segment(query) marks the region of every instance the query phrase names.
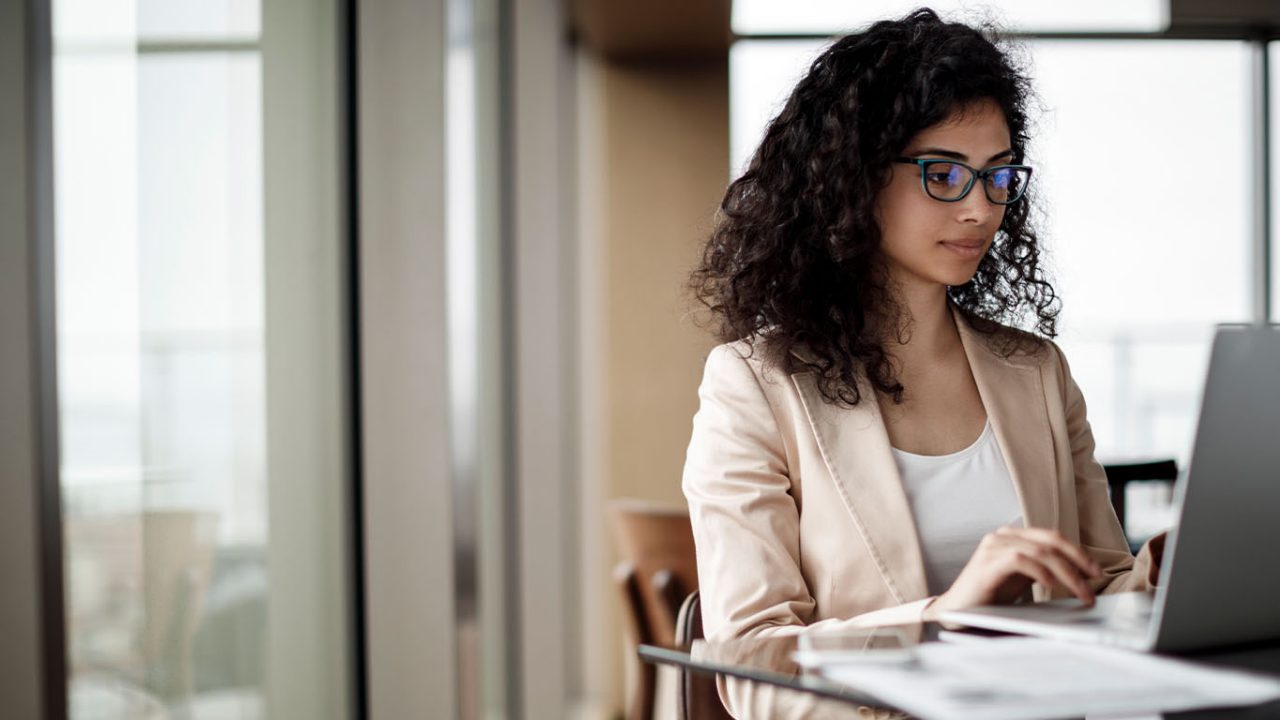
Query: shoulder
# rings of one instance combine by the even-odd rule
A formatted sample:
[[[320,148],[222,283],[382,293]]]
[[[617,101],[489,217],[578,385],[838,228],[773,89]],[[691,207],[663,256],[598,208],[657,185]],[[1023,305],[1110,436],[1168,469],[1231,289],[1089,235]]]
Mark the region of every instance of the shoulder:
[[[962,325],[979,347],[1001,361],[1014,366],[1055,370],[1065,362],[1061,349],[1054,341],[1016,327],[978,317],[962,311],[956,315],[962,320]]]
[[[1055,341],[1012,327],[993,322],[966,318],[970,333],[980,338],[980,345],[994,357],[1010,366],[1038,373],[1048,395],[1061,397],[1067,407],[1074,407],[1081,399],[1079,389],[1074,379],[1065,353]]]
[[[747,340],[739,340],[733,342],[720,344],[711,349],[706,358],[702,384],[704,388],[725,385],[758,385],[765,371],[765,362],[763,357],[763,348]]]
[[[711,395],[727,395],[741,398],[774,399],[789,386],[789,367],[775,357],[776,351],[764,338],[755,337],[717,345],[707,355],[699,393],[704,397]]]
[[[767,336],[758,335],[749,338],[721,344],[711,349],[706,359],[705,368],[706,374],[741,376],[750,375],[760,382],[771,380],[774,374],[787,374],[789,369],[784,360],[778,359],[776,350]]]

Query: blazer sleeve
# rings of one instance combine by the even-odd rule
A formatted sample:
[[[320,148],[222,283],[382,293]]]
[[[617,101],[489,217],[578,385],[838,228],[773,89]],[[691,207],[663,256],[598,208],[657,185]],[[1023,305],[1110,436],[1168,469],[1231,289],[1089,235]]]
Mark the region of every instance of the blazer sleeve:
[[[797,633],[803,630],[830,630],[918,622],[928,598],[843,619],[828,619],[810,623],[816,603],[800,571],[799,551],[800,539],[799,511],[793,498],[786,454],[776,417],[756,374],[734,346],[721,345],[709,355],[699,392],[700,406],[695,416],[682,482],[689,509],[695,541],[704,630],[709,639],[717,640]]]
[[[1103,568],[1103,577],[1093,583],[1096,592],[1109,593],[1152,589],[1153,585],[1149,577],[1153,569],[1153,560],[1149,543],[1142,548],[1136,559],[1130,552],[1126,537],[1110,500],[1109,488],[1105,470],[1095,457],[1095,443],[1087,416],[1087,409],[1083,394],[1071,375],[1065,356],[1056,344],[1051,344],[1059,359],[1060,379],[1065,395],[1064,404],[1075,479],[1075,491],[1079,516],[1080,544]]]

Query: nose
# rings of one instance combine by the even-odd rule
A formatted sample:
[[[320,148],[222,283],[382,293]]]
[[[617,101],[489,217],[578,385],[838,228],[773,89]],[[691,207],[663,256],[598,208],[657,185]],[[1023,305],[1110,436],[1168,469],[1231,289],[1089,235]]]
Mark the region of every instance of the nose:
[[[965,224],[984,225],[991,221],[993,215],[1002,214],[1005,207],[990,201],[980,181],[975,183],[968,194],[956,204],[958,212],[958,219]]]

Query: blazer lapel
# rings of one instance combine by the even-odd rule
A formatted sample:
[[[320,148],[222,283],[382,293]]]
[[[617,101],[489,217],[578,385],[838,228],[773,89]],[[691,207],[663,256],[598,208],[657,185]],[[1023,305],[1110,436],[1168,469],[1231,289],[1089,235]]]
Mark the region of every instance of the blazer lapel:
[[[862,401],[852,408],[827,402],[819,392],[812,373],[802,372],[791,376],[817,440],[818,447],[848,511],[883,579],[898,602],[907,602],[928,596],[922,555],[914,519],[892,454],[889,440],[873,389],[863,378],[858,378]]]
[[[966,355],[981,398],[1010,472],[1027,527],[1058,528],[1058,499],[1052,435],[1041,376],[1038,367],[998,356],[984,337],[972,330],[961,313],[953,305],[952,309]]]

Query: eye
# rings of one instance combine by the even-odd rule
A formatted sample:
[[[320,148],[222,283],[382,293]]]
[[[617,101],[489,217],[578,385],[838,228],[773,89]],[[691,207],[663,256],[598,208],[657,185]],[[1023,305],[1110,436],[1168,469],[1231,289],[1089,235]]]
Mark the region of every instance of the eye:
[[[925,181],[931,185],[952,187],[963,185],[965,181],[965,170],[960,166],[948,163],[937,163],[929,165],[924,174]]]

